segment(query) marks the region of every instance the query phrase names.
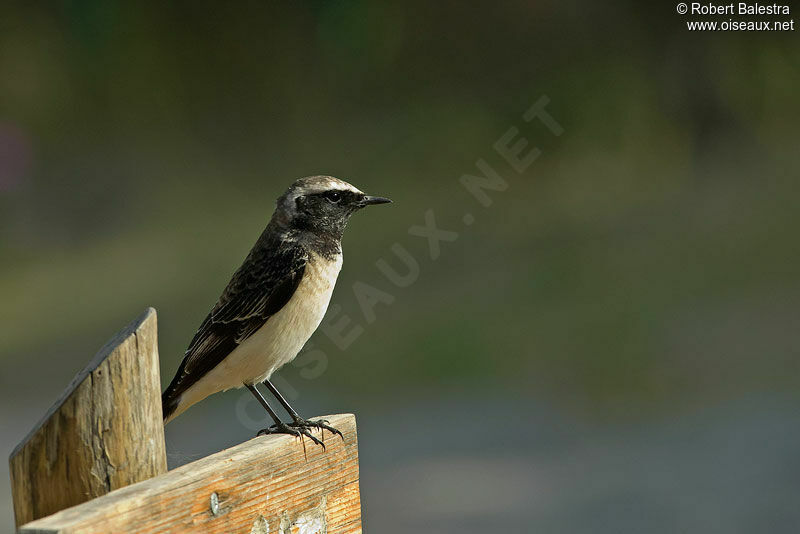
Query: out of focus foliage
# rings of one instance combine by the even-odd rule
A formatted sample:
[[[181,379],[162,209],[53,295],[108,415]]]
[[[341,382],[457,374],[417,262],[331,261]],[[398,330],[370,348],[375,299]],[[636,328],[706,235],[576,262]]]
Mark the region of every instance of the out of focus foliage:
[[[658,11],[643,3],[511,2],[477,8],[456,2],[385,4],[363,2],[249,3],[151,4],[94,1],[6,5],[0,20],[0,389],[6,397],[25,397],[35,381],[56,392],[109,335],[150,304],[159,309],[163,379],[168,381],[196,327],[267,221],[275,198],[297,176],[332,173],[396,203],[355,216],[345,240],[345,266],[334,300],[364,333],[344,352],[321,333],[313,340],[328,356],[325,375],[312,386],[338,396],[393,400],[407,387],[446,391],[486,387],[536,396],[597,417],[634,416],[767,389],[795,389],[797,378],[796,303],[800,288],[797,209],[799,80],[796,40],[775,34],[690,34],[670,5]],[[477,204],[457,182],[480,158],[488,159],[510,183],[487,209]],[[522,176],[514,173],[492,149],[493,142],[515,124],[543,154]],[[398,262],[389,246],[403,244],[420,263],[420,278],[408,288],[396,289],[376,269],[376,259]],[[461,233],[431,261],[425,240],[407,234],[433,208],[439,226]],[[549,110],[566,129],[560,138],[521,118],[521,113],[543,94],[550,98]],[[392,294],[392,305],[376,304],[374,322],[367,322],[351,290],[359,280]],[[302,369],[285,373],[300,387]],[[466,228],[461,216],[473,212],[476,223]]]

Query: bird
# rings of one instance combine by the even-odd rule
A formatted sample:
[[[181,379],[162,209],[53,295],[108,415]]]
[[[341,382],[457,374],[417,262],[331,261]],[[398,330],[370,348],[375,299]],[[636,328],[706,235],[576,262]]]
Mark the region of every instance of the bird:
[[[295,411],[269,380],[274,372],[293,360],[320,324],[326,312],[343,261],[341,240],[350,217],[364,207],[392,202],[389,198],[367,195],[347,182],[331,176],[317,175],[298,179],[278,198],[273,215],[242,264],[235,272],[216,303],[203,321],[189,344],[176,374],[162,395],[163,420],[165,425],[196,403],[217,392],[246,386],[275,423],[258,434],[287,434],[300,437],[306,436],[324,448],[324,444],[310,433],[315,429],[326,430],[344,437],[325,420],[307,421]],[[263,384],[290,415],[292,421],[284,423],[258,389],[257,384]]]

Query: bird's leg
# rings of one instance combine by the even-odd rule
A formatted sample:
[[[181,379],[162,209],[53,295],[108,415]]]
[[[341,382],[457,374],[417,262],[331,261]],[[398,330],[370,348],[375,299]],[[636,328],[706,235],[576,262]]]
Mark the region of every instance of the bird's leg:
[[[272,434],[286,434],[302,438],[304,436],[308,437],[315,443],[325,448],[324,444],[310,433],[307,428],[297,427],[283,423],[257,388],[252,384],[244,384],[246,386],[270,415],[274,422],[274,424],[268,428],[260,430],[257,435]]]
[[[293,422],[288,424],[292,428],[317,428],[322,431],[327,430],[333,434],[339,435],[344,442],[343,434],[336,428],[329,426],[328,421],[323,419],[314,421],[304,419],[293,409],[282,395],[269,380],[265,380],[263,383],[277,399],[279,403],[283,406],[292,418]]]

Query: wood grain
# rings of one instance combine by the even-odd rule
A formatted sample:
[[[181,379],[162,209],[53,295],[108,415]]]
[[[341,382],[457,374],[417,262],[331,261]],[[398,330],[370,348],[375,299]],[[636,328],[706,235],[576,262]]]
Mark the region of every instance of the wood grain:
[[[23,526],[19,533],[123,533],[134,532],[165,533],[169,532],[318,534],[361,533],[358,457],[355,418],[351,413],[325,417],[344,434],[344,442],[337,436],[325,435],[326,451],[306,440],[307,459],[299,439],[288,436],[263,436],[175,469],[166,474],[112,492],[106,495]],[[212,495],[216,496],[216,506],[212,505]]]
[[[74,379],[43,418],[15,449],[9,458],[15,518],[18,525],[46,516],[131,484],[166,472],[167,468],[161,410],[156,311],[150,307],[136,320],[109,341]]]

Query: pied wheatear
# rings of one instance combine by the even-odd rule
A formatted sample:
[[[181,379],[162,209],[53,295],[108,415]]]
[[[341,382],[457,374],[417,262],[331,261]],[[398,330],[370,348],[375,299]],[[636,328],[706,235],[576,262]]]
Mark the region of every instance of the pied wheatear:
[[[214,393],[234,388],[247,387],[271,416],[275,424],[259,433],[304,435],[321,444],[308,430],[315,428],[324,429],[342,435],[324,421],[311,421],[301,418],[269,381],[272,374],[295,357],[319,325],[327,309],[342,262],[341,239],[350,216],[365,206],[391,202],[388,198],[369,196],[348,183],[330,176],[312,176],[299,179],[279,198],[272,218],[241,266],[235,273],[215,305],[198,329],[173,380],[162,395],[163,415],[165,424],[194,404]],[[292,422],[284,423],[257,389],[257,383],[263,383],[291,416]]]

